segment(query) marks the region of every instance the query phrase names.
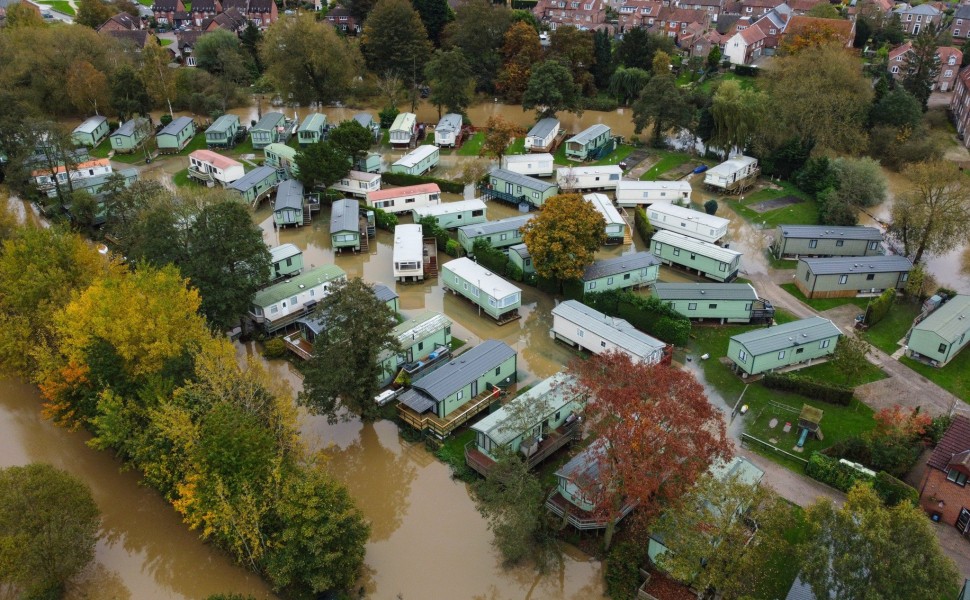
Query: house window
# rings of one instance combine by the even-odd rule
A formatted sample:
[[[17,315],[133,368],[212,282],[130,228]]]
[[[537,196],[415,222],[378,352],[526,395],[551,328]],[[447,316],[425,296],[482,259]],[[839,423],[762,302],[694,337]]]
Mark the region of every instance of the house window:
[[[953,71],[949,69],[944,72],[944,77],[947,78],[951,78],[953,74]]]
[[[745,305],[745,309],[743,310],[750,311],[752,308],[752,303],[746,303]]]
[[[674,248],[673,253],[674,256],[679,256],[680,254],[680,249],[678,248]]]
[[[899,68],[898,66],[894,66],[891,68],[891,72],[894,74],[898,74],[899,72]]]
[[[956,64],[956,60],[955,56],[950,56],[947,63],[948,65],[952,66]]]
[[[614,278],[613,277],[609,277],[607,283],[608,285],[612,285],[614,280]]]
[[[827,340],[822,340],[820,343],[820,349],[824,349],[829,347],[830,345],[830,339],[825,339]]]
[[[423,350],[424,343],[423,341],[418,343],[418,349],[419,351]]]
[[[966,486],[967,475],[955,469],[950,469],[947,473],[947,480],[956,484],[960,486]]]
[[[783,350],[778,353],[778,360],[781,360],[785,358],[786,353],[787,352]]]
[[[902,282],[904,282],[908,281],[908,273],[903,273],[901,279]]]
[[[584,335],[584,330],[580,329],[578,329],[577,332],[577,336],[579,337],[583,337]]]
[[[596,283],[594,280],[593,282],[589,282],[588,287],[589,290],[595,289],[596,285]]]
[[[295,296],[290,298],[290,304],[292,305],[296,305],[297,303],[297,297]]]
[[[725,263],[721,263],[719,266],[719,270],[722,272],[726,272],[727,268],[727,266]]]
[[[691,253],[690,258],[692,260],[696,260],[696,255],[695,253]]]
[[[844,240],[837,240],[836,242],[836,246],[839,247],[845,246],[844,245]]]
[[[943,354],[945,354],[947,350],[947,344],[943,343],[940,343],[938,349],[938,353]]]
[[[870,241],[869,248],[871,250],[876,250],[878,243],[879,242],[873,241],[871,243]]]
[[[874,280],[875,274],[871,273],[869,274],[867,274],[866,280],[869,281],[870,281]]]
[[[717,304],[716,303],[712,303],[710,304],[709,305],[709,309],[715,309],[717,308]]]
[[[496,368],[494,374],[495,376],[499,376],[501,371],[501,364],[500,366]]]
[[[459,390],[461,391],[458,391],[456,396],[456,400],[461,400],[463,397],[463,390]]]
[[[696,310],[697,306],[697,303],[689,303],[688,306],[688,310],[692,310],[690,311]]]
[[[742,362],[746,362],[747,355],[745,351],[743,350],[739,350],[739,360]]]
[[[804,352],[804,348],[802,347],[800,347],[796,349],[795,354],[800,354]]]
[[[841,275],[839,281],[839,285],[843,285],[847,283],[847,275]]]
[[[269,312],[271,314],[276,314],[280,311],[279,310],[278,306],[274,304],[270,307]]]
[[[628,272],[627,274],[624,274],[623,278],[624,282],[625,280],[629,280],[631,276]]]
[[[917,15],[916,20],[917,23],[920,23],[922,20],[922,15]]]
[[[606,348],[607,345],[605,341],[601,341],[601,346],[602,348]]]
[[[746,9],[745,9],[747,13],[751,13],[752,11],[752,7],[746,7]]]
[[[816,248],[817,246],[818,240],[816,239],[812,239],[811,241],[810,239],[809,246],[811,248]]]

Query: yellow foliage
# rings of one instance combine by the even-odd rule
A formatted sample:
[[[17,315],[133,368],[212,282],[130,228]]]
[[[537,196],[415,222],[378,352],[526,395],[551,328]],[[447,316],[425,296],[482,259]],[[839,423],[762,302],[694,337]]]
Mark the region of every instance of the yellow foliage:
[[[564,280],[572,280],[581,278],[586,267],[593,263],[595,252],[606,239],[605,222],[601,214],[579,194],[561,194],[546,200],[540,214],[529,221],[523,229],[523,240],[531,255],[536,272],[543,277]]]

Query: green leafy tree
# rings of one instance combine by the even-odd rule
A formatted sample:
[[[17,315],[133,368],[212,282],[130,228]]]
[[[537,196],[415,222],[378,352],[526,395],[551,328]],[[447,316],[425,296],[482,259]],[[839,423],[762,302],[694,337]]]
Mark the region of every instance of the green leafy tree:
[[[714,45],[709,52],[707,57],[706,62],[708,69],[713,70],[717,69],[719,67],[722,56],[719,46]]]
[[[121,120],[125,121],[136,115],[147,115],[152,107],[151,99],[137,72],[130,67],[126,65],[118,69],[109,79],[111,107]]]
[[[424,74],[431,86],[430,102],[438,107],[439,117],[443,106],[450,113],[465,114],[471,101],[474,88],[474,80],[469,64],[461,50],[456,49],[448,51],[437,50],[425,67]]]
[[[821,224],[839,226],[855,226],[858,222],[858,208],[843,196],[840,193],[838,189],[833,186],[824,190],[817,195],[819,206],[819,220]]]
[[[6,26],[12,29],[31,28],[40,28],[45,26],[46,24],[34,8],[25,3],[18,2],[8,6],[6,10]]]
[[[307,187],[311,188],[319,186],[328,187],[334,184],[350,170],[350,155],[329,141],[323,141],[303,147],[296,155],[295,161],[299,171],[298,179]]]
[[[887,181],[878,162],[868,157],[856,158],[841,157],[830,161],[830,169],[835,178],[839,196],[852,205],[858,207],[871,207],[881,203],[885,200],[888,186]]]
[[[77,11],[74,19],[75,23],[95,29],[99,27],[116,14],[116,10],[110,5],[101,0],[80,0],[77,5]]]
[[[316,337],[312,358],[306,363],[304,389],[299,398],[312,412],[326,416],[333,423],[342,408],[369,421],[378,416],[378,408],[373,399],[377,392],[382,371],[380,360],[385,356],[400,352],[399,341],[391,334],[396,322],[392,312],[386,305],[375,297],[371,288],[359,278],[333,284],[330,293],[320,301],[318,313],[326,319],[324,331]]]
[[[693,115],[693,110],[689,104],[687,92],[677,85],[672,75],[668,74],[653,77],[649,85],[642,91],[640,96],[633,105],[634,132],[639,135],[647,125],[652,125],[653,131],[652,137],[654,145],[658,147],[662,144],[663,135],[671,129],[686,126],[690,121]]]
[[[15,585],[25,598],[50,598],[62,596],[66,582],[85,567],[93,558],[100,525],[100,512],[86,485],[73,476],[46,464],[33,464],[23,467],[11,467],[0,470],[0,581]]]
[[[828,19],[840,19],[841,15],[836,7],[830,4],[818,4],[808,11],[807,16]]]
[[[512,24],[512,13],[503,5],[496,6],[487,0],[468,0],[460,4],[456,10],[455,20],[446,26],[444,35],[446,48],[457,48],[461,49],[469,63],[476,82],[476,89],[488,93],[495,91],[495,81],[501,69],[502,61],[501,51],[506,33]]]
[[[193,55],[196,59],[198,67],[213,75],[218,83],[219,96],[221,100],[221,107],[223,111],[227,110],[230,98],[234,95],[240,86],[247,85],[251,82],[253,71],[251,63],[251,58],[241,45],[239,39],[235,34],[223,29],[218,29],[200,37],[193,49]]]
[[[635,27],[625,32],[622,40],[619,44],[616,51],[616,59],[618,63],[628,68],[637,68],[649,72],[652,68],[654,55],[658,50],[671,54],[674,49],[673,39],[663,35],[648,33],[647,28]]]
[[[937,161],[917,164],[908,168],[904,173],[912,183],[911,189],[897,196],[891,209],[891,223],[887,234],[903,246],[905,255],[912,257],[914,263],[920,263],[925,254],[944,254],[970,239],[970,229],[964,226],[970,217],[970,183],[967,178],[951,161]]]
[[[870,114],[870,119],[874,125],[885,125],[900,129],[905,128],[914,129],[919,126],[923,116],[923,111],[919,100],[903,88],[897,87],[884,95],[879,101],[874,104]]]
[[[718,209],[718,201],[712,198],[705,202],[704,205],[705,212],[710,215],[715,215]]]
[[[543,277],[557,280],[561,282],[579,279],[587,266],[593,263],[595,253],[605,241],[605,223],[599,212],[579,194],[561,194],[546,200],[540,213],[522,228],[523,240],[531,255],[537,274]]]
[[[832,361],[842,382],[850,386],[855,386],[863,372],[869,367],[868,356],[871,352],[871,348],[867,342],[855,334],[850,333],[839,340]]]
[[[397,74],[415,86],[422,76],[424,66],[431,56],[432,46],[420,16],[408,0],[379,0],[365,21],[362,36],[362,49],[369,68],[376,72],[390,71]]]
[[[921,104],[924,112],[927,108],[928,100],[941,70],[940,62],[937,52],[945,33],[939,28],[931,24],[922,29],[913,39],[911,50],[904,55],[903,73],[900,82],[903,88],[912,94]]]
[[[263,41],[263,33],[257,25],[252,21],[247,21],[246,27],[239,35],[240,43],[242,47],[251,58],[256,77],[264,72],[264,67],[259,53],[259,49]]]
[[[414,7],[418,12],[426,30],[429,39],[436,47],[440,46],[443,32],[445,25],[452,19],[452,13],[447,0],[413,0]]]
[[[727,152],[736,147],[743,151],[748,148],[761,132],[762,125],[769,111],[768,98],[766,94],[752,89],[743,89],[736,80],[728,80],[719,85],[712,99],[711,110],[714,121],[714,133],[711,139],[711,143]]]
[[[610,78],[608,90],[609,94],[617,99],[618,103],[625,105],[629,105],[640,96],[641,92],[646,88],[650,80],[650,73],[638,68],[629,68],[622,66],[618,66]]]
[[[592,70],[595,86],[600,89],[606,89],[609,85],[615,66],[613,61],[612,50],[612,40],[609,32],[605,29],[601,29],[594,32],[593,37],[593,45],[594,45]]]
[[[559,112],[572,112],[578,114],[582,114],[581,91],[580,86],[575,83],[569,69],[558,62],[550,60],[538,65],[533,68],[526,88],[522,98],[522,105],[524,110],[535,109],[538,118],[553,117]]]
[[[503,66],[496,83],[497,88],[508,103],[520,103],[532,71],[532,67],[540,62],[543,52],[537,31],[527,23],[517,21],[506,33],[504,43],[502,48]]]
[[[566,66],[572,75],[573,81],[579,85],[584,94],[591,95],[595,94],[595,85],[590,70],[593,65],[595,57],[593,35],[591,31],[582,31],[571,25],[557,27],[551,34],[548,55],[550,60],[554,60]]]
[[[348,119],[330,130],[327,141],[335,148],[355,160],[364,156],[374,142],[374,134],[354,119]]]

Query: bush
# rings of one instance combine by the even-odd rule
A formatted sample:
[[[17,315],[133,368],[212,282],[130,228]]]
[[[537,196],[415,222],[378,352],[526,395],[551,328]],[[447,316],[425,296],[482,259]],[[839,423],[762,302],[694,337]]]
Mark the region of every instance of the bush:
[[[376,227],[393,233],[395,227],[398,223],[398,219],[396,215],[384,211],[378,208],[372,208],[375,214],[375,225]]]
[[[640,583],[639,569],[646,557],[647,544],[637,544],[632,541],[623,541],[616,544],[610,552],[607,560],[605,577],[607,593],[612,600],[634,600],[637,596],[637,589]]]
[[[463,194],[465,185],[463,183],[429,177],[412,175],[400,173],[392,173],[386,172],[381,174],[382,181],[389,184],[402,186],[429,183],[437,184],[443,192],[459,194]]]
[[[435,217],[429,216],[421,219],[419,222],[422,226],[422,232],[425,237],[434,237],[436,241],[436,246],[439,251],[446,251],[447,245],[451,238],[447,231],[439,226]]]
[[[649,245],[652,236],[655,232],[655,229],[649,221],[643,207],[637,207],[635,210],[634,220],[636,229],[641,238],[646,245]]]
[[[584,110],[600,111],[607,112],[614,112],[618,107],[618,103],[615,98],[607,97],[593,97],[591,98],[584,98],[582,102]]]
[[[844,464],[834,459],[817,452],[812,453],[805,468],[806,475],[841,491],[846,492],[857,482],[871,482],[872,478],[863,473]]]
[[[382,129],[389,129],[400,112],[395,106],[388,106],[379,112],[380,125]]]
[[[850,404],[853,396],[853,391],[850,387],[818,381],[810,378],[789,373],[766,373],[762,380],[763,385],[768,388],[796,393],[806,397],[837,405],[846,406]]]
[[[704,205],[705,212],[709,215],[715,215],[718,209],[718,202],[712,198],[705,202]]]
[[[760,69],[754,66],[736,65],[734,68],[735,74],[739,76],[746,76],[757,77],[760,73]]]
[[[887,506],[894,506],[904,501],[910,501],[914,506],[919,504],[919,495],[916,489],[889,474],[884,471],[879,471],[873,482],[873,488]]]
[[[933,446],[937,445],[953,421],[952,415],[941,415],[933,418],[924,435],[932,444]]]
[[[851,437],[840,441],[827,448],[822,451],[825,455],[835,458],[844,458],[851,461],[867,465],[872,465],[872,452],[869,443],[864,439],[860,437]]]
[[[445,253],[453,257],[459,257],[461,253],[462,247],[457,241],[458,240],[450,239],[446,242]]]
[[[603,292],[585,294],[582,299],[583,303],[605,314],[625,319],[638,329],[664,342],[678,346],[686,346],[690,333],[690,320],[669,307],[657,298],[644,296],[625,290],[610,290]]]
[[[161,115],[159,120],[161,125],[165,126],[169,125],[172,121],[173,119],[171,115],[166,113],[166,114]]]
[[[882,293],[879,297],[869,303],[869,307],[866,313],[864,321],[867,325],[872,326],[878,323],[888,314],[895,302],[896,296],[896,290],[893,288],[889,288]]]
[[[510,262],[507,266],[506,271],[506,275],[511,279],[517,282],[522,282],[524,275],[523,271],[516,265]]]
[[[473,246],[473,254],[477,262],[487,269],[500,276],[505,276],[509,262],[508,256],[503,252],[495,248],[485,239],[477,239]]]
[[[263,357],[270,359],[280,358],[285,354],[286,348],[285,344],[282,338],[279,337],[273,338],[266,341],[263,346]]]

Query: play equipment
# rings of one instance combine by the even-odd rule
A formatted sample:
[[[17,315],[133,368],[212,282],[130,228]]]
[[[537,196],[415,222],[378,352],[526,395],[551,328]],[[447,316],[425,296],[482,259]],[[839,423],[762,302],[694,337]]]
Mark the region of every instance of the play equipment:
[[[803,447],[809,432],[807,428],[801,430],[801,434],[797,443],[797,445],[799,448]]]
[[[798,419],[798,426],[800,430],[800,434],[797,447],[802,448],[809,434],[813,435],[817,440],[823,440],[823,435],[820,426],[820,422],[823,416],[824,412],[820,409],[804,404]]]

